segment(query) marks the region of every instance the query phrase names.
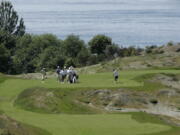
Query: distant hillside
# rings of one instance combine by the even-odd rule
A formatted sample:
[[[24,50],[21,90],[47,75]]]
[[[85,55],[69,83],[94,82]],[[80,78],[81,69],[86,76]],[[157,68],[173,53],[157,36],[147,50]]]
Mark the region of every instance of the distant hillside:
[[[114,60],[106,62],[103,62],[99,64],[78,69],[80,73],[94,73],[98,72],[111,71],[115,68],[121,70],[130,70],[137,69],[135,70],[142,69],[170,69],[168,68],[180,69],[180,44],[176,44],[178,45],[169,45],[158,47],[153,47],[149,49],[149,52],[146,51],[142,52],[142,54],[138,56],[134,56],[121,58],[117,58]]]

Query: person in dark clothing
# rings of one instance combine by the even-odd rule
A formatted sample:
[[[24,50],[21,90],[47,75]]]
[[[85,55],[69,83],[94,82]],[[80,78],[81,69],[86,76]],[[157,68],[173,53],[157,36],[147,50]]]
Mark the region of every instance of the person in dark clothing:
[[[113,74],[115,82],[117,83],[119,76],[119,74],[117,70],[113,70]]]
[[[57,81],[59,81],[60,83],[61,77],[60,76],[60,72],[61,70],[59,66],[58,65],[56,71],[57,77]]]
[[[69,83],[73,83],[73,73],[71,72],[69,72],[68,79]]]

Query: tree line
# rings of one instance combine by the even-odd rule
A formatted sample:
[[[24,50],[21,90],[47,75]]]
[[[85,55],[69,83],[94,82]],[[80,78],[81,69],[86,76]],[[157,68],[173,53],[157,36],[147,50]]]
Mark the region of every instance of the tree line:
[[[75,67],[79,67],[91,65],[96,64],[103,61],[111,60],[117,57],[122,57],[127,56],[138,55],[138,50],[133,47],[126,48],[122,48],[117,45],[113,44],[110,38],[104,35],[99,35],[95,36],[87,43],[86,43],[76,35],[71,35],[67,36],[67,38],[63,40],[59,39],[54,35],[50,34],[37,35],[25,34],[22,36],[10,35],[6,33],[1,32],[0,35],[0,72],[12,74],[26,73],[39,71],[43,66],[50,70],[54,69],[58,66],[62,67],[66,66],[67,67],[71,66]]]
[[[86,44],[79,36],[71,34],[65,38],[67,39],[62,40],[58,38],[52,34],[34,35],[26,33],[23,18],[19,18],[17,12],[15,11],[11,2],[6,1],[2,1],[0,5],[0,72],[11,74],[27,73],[39,71],[43,66],[50,70],[55,68],[58,66],[62,67],[66,66],[68,67],[70,66],[79,67],[96,64],[100,62],[110,60],[119,57],[138,55],[142,52],[143,49],[134,47],[133,46],[124,48],[125,47],[119,47],[117,44],[113,43],[111,38],[105,35],[96,35]]]

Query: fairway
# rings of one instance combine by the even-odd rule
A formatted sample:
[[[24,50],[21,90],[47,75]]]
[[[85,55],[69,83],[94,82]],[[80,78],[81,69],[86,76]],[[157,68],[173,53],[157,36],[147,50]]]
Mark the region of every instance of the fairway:
[[[38,127],[43,129],[49,132],[53,135],[145,135],[171,135],[169,134],[165,134],[172,131],[173,135],[179,135],[179,130],[173,133],[173,127],[170,126],[157,121],[148,120],[145,122],[138,122],[138,120],[134,119],[133,116],[136,115],[141,119],[141,114],[133,114],[129,113],[125,114],[98,114],[88,115],[74,114],[70,115],[66,114],[49,114],[30,112],[14,106],[14,101],[20,93],[24,90],[28,88],[37,87],[52,88],[56,88],[57,91],[62,89],[67,90],[92,89],[110,89],[127,88],[131,88],[131,89],[144,86],[144,83],[135,79],[136,77],[141,76],[146,74],[165,73],[180,74],[180,70],[147,70],[143,71],[126,71],[120,72],[120,79],[117,85],[113,81],[112,73],[108,73],[90,74],[89,75],[85,74],[80,75],[80,79],[78,84],[61,84],[56,81],[56,78],[47,79],[44,83],[39,80],[32,80],[12,78],[8,78],[3,81],[3,76],[0,76],[0,110],[4,111],[5,114],[18,121]],[[151,90],[150,88],[146,90]],[[145,90],[145,88],[142,89]]]

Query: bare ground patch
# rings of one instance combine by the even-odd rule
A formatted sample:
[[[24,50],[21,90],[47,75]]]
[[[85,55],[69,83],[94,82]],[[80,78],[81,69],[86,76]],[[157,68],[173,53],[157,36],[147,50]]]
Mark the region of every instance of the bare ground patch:
[[[80,96],[79,101],[86,104],[91,107],[91,106],[94,107],[102,109],[108,112],[145,112],[153,114],[162,115],[172,117],[173,122],[180,126],[180,111],[177,106],[179,105],[180,94],[176,91],[172,91],[173,95],[168,94],[168,98],[166,94],[164,95],[158,95],[164,91],[162,90],[161,90],[157,92],[153,92],[149,93],[150,92],[135,91],[125,90],[121,89],[119,90],[96,90],[86,91],[82,92]],[[176,98],[176,100],[173,99]]]

